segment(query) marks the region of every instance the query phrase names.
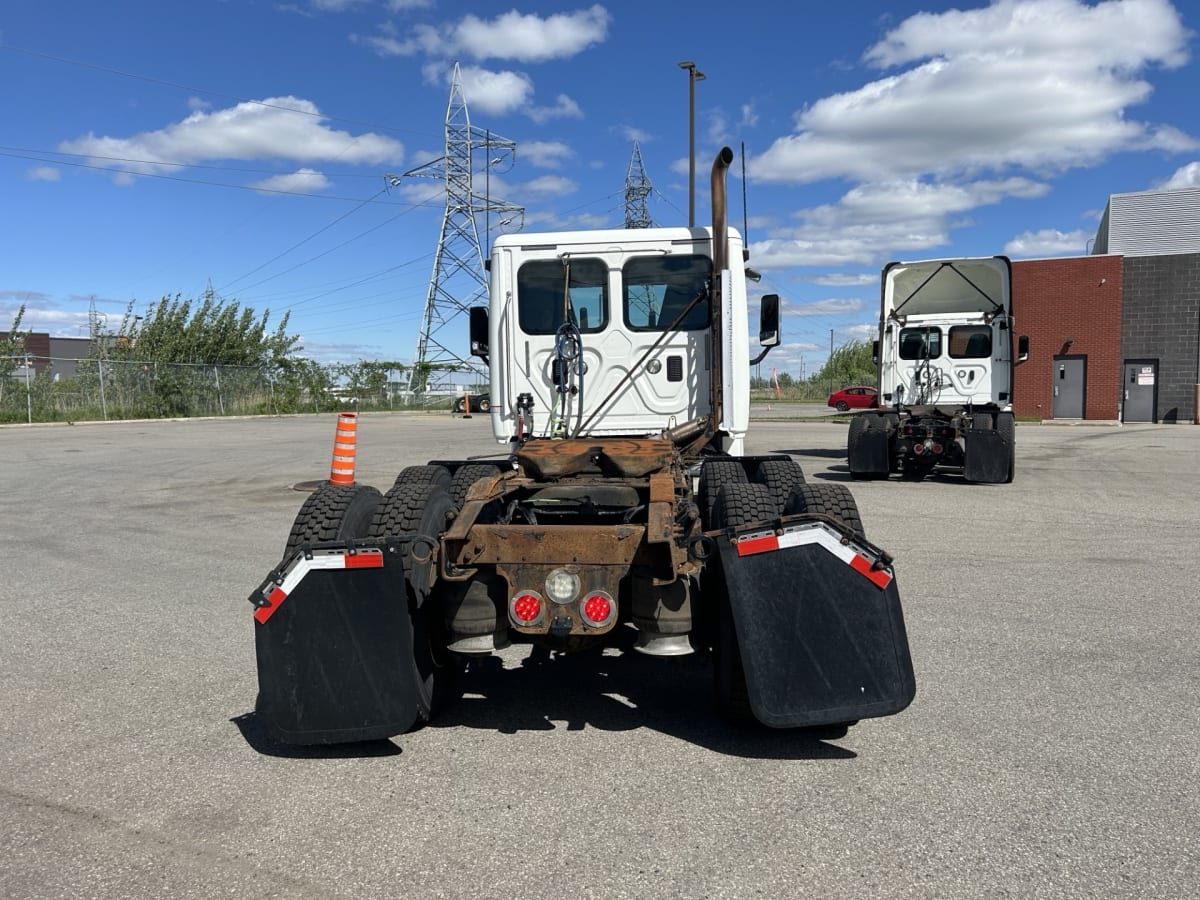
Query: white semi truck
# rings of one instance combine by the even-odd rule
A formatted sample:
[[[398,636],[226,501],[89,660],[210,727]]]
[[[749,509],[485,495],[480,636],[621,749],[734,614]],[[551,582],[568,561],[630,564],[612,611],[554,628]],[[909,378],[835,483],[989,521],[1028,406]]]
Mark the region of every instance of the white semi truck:
[[[1011,483],[1015,470],[1015,433],[1013,409],[1014,365],[1028,357],[1028,337],[1014,338],[1010,261],[1004,256],[893,262],[883,269],[879,333],[874,352],[878,369],[879,408],[858,413],[850,420],[847,443],[848,467],[856,479],[886,478],[893,472],[917,481],[936,471],[961,472],[969,482]]]
[[[742,238],[725,221],[725,176],[733,153],[725,148],[712,165],[712,227],[526,234],[500,237],[491,251],[489,305],[471,311],[471,351],[489,365],[492,433],[506,449],[492,458],[447,458],[404,469],[386,494],[366,485],[324,485],[304,502],[280,564],[249,597],[255,609],[260,714],[276,739],[291,743],[324,743],[389,737],[430,718],[451,697],[462,660],[524,642],[558,654],[611,645],[661,658],[698,652],[712,658],[717,707],[732,718],[838,735],[856,720],[897,713],[913,700],[915,683],[891,557],[867,540],[854,501],[844,485],[808,485],[799,466],[786,455],[745,456],[750,368]],[[778,296],[761,300],[760,339],[765,351],[779,342]]]

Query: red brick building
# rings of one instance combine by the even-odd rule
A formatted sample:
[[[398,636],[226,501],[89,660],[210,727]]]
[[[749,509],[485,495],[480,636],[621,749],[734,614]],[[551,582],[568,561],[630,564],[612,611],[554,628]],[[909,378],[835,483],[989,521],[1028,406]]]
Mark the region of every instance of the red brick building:
[[[1016,334],[1030,336],[1029,359],[1015,368],[1014,411],[1019,418],[1076,418],[1110,420],[1119,419],[1122,390],[1122,341],[1123,257],[1115,255],[1020,261],[1013,262],[1013,299]],[[1074,383],[1081,375],[1083,384]]]

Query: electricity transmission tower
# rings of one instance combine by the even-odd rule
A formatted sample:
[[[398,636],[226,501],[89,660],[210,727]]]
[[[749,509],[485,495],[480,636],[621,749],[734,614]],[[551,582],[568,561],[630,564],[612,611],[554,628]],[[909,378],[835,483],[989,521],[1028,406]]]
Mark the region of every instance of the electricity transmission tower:
[[[519,224],[524,208],[491,199],[487,190],[480,196],[473,187],[475,153],[483,152],[483,173],[489,181],[492,168],[515,161],[516,143],[471,125],[458,62],[454,66],[450,96],[445,122],[445,156],[404,173],[405,177],[439,178],[445,182],[445,209],[409,385],[410,391],[417,392],[450,386],[452,372],[470,372],[475,380],[487,381],[479,365],[461,356],[468,343],[462,324],[471,305],[486,305],[487,285],[477,218],[482,215],[489,233],[492,213],[500,214],[499,228]],[[461,327],[448,327],[457,322]]]
[[[645,172],[638,142],[635,141],[625,183],[625,229],[650,228],[652,223],[647,206],[647,199],[652,191],[652,186]]]

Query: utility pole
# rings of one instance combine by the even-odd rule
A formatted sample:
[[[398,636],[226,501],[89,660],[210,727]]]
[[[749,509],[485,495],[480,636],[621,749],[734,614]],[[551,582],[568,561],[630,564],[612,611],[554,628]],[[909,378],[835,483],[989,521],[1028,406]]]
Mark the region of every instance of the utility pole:
[[[689,77],[689,218],[688,223],[689,227],[694,227],[695,223],[695,82],[706,79],[704,73],[700,72],[693,61],[688,60],[678,63],[679,67],[688,71]]]
[[[646,201],[652,190],[652,186],[646,174],[638,142],[635,140],[624,189],[625,203],[625,229],[649,228],[652,224]]]
[[[445,181],[445,210],[409,385],[410,392],[427,391],[430,380],[449,383],[451,371],[465,371],[481,382],[488,378],[475,363],[465,359],[458,348],[467,346],[465,335],[442,333],[448,324],[465,316],[470,306],[486,304],[487,284],[476,216],[499,212],[508,215],[507,221],[523,216],[524,208],[477,195],[472,187],[474,153],[481,149],[485,155],[485,171],[490,175],[491,166],[515,160],[516,143],[470,125],[459,65],[455,62],[445,122],[445,156],[404,173],[404,177],[432,177]],[[399,184],[399,176],[388,175],[389,183]]]

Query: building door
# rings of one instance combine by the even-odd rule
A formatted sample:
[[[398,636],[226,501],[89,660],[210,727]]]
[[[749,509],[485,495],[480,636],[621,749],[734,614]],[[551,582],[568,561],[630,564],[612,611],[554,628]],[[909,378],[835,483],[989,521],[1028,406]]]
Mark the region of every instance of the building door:
[[[1124,365],[1123,410],[1122,421],[1127,422],[1156,422],[1157,361],[1153,360],[1126,361]]]
[[[1085,400],[1086,356],[1054,356],[1052,381],[1053,387],[1052,410],[1052,418],[1084,418]]]

